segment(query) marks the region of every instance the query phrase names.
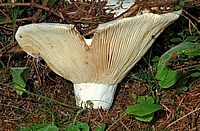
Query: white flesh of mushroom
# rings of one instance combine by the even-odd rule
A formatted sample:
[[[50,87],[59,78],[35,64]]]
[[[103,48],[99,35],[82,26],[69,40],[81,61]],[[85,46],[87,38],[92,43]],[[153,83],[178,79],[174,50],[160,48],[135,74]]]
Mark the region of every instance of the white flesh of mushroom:
[[[116,17],[120,15],[130,8],[135,2],[135,0],[108,0],[107,7],[111,8],[114,10],[111,12],[116,14],[114,16]]]
[[[155,40],[166,27],[177,19],[181,12],[168,13],[159,15],[150,13],[145,13],[145,14],[113,21],[100,25],[96,30],[92,40],[85,40],[72,25],[62,24],[48,23],[32,24],[19,27],[19,28],[15,36],[20,46],[29,54],[35,57],[42,57],[53,71],[63,77],[73,82],[74,84],[76,102],[78,106],[85,106],[87,100],[91,100],[94,108],[98,108],[102,107],[104,110],[109,109],[112,103],[117,85],[127,74],[134,65],[138,62],[151,46]]]
[[[91,106],[86,103],[89,100],[93,103],[92,106],[95,109],[102,107],[104,109],[109,109],[111,107],[114,97],[115,92],[117,87],[117,84],[111,85],[102,84],[92,83],[82,83],[80,84],[74,84],[74,89],[76,100],[76,105],[80,106],[81,107],[89,107]]]

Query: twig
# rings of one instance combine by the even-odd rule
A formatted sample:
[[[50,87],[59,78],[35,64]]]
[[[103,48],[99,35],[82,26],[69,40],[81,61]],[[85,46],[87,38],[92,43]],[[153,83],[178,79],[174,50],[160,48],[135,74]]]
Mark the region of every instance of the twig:
[[[42,9],[38,9],[38,11],[32,16],[34,17],[32,17],[34,22],[37,22],[38,17],[42,11]],[[48,2],[48,0],[44,0],[43,4],[42,5],[46,7]]]
[[[15,25],[17,27],[16,23],[13,22],[7,14],[5,14],[1,9],[0,11],[6,18],[10,20],[11,23],[12,21],[13,25]]]
[[[169,116],[166,112],[167,117],[166,121],[170,118],[171,114],[172,114],[169,108],[167,108],[164,104],[160,103],[169,113]]]
[[[189,24],[193,24],[192,25],[197,31],[200,36],[200,32],[193,22],[186,16],[185,15],[181,15],[184,16],[189,22]],[[190,29],[189,28],[189,30],[190,30]]]
[[[183,12],[184,12],[195,20],[199,23],[200,23],[200,20],[197,19],[186,11],[184,9]]]
[[[127,11],[126,11],[114,19],[119,19],[128,17],[133,14],[139,9],[139,5],[137,4],[132,5]]]
[[[55,15],[59,17],[60,17],[59,13],[56,12],[58,11],[52,10],[49,8],[43,5],[41,5],[37,4],[33,2],[31,3],[1,3],[0,6],[4,7],[7,6],[30,6],[42,9],[48,11],[49,11]]]
[[[98,108],[98,112],[103,122],[103,118],[102,114]]]
[[[27,21],[32,21],[33,18],[31,17],[27,17],[29,18],[25,18],[17,19],[16,22]],[[13,21],[9,20],[5,22],[0,22],[0,25],[5,24],[12,22]]]
[[[128,130],[126,131],[130,131],[130,130],[121,120],[120,123]]]
[[[187,69],[187,70],[193,68],[197,67],[195,66],[200,66],[200,64],[194,64],[196,65],[192,65],[184,68],[179,69],[178,67],[178,69],[174,69],[174,71],[179,72],[180,72]]]
[[[0,81],[0,85],[8,87],[16,90],[21,91],[36,97],[41,98],[45,100],[50,100],[48,101],[54,102],[63,106],[75,109],[80,109],[80,107],[72,106],[59,101],[48,97],[36,94],[33,93],[23,89],[17,88],[13,86],[7,85],[9,84],[5,84],[1,82]]]
[[[168,125],[166,128],[168,128],[172,125],[184,118],[197,111],[200,110],[200,108],[198,108],[192,111],[180,118]]]
[[[128,114],[125,113],[115,121],[113,122],[111,126],[107,127],[109,128],[105,130],[108,131],[119,121]]]

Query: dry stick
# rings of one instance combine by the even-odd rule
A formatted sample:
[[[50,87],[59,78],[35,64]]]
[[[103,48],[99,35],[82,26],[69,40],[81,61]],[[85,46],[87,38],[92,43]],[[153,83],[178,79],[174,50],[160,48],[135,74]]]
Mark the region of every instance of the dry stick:
[[[121,120],[120,123],[128,130],[126,131],[130,131],[130,130]]]
[[[1,3],[0,6],[4,7],[7,6],[30,6],[42,9],[48,11],[49,11],[55,15],[59,17],[60,17],[59,13],[57,13],[57,11],[52,10],[49,8],[45,6],[37,4],[33,2],[31,3]]]
[[[198,32],[200,36],[200,32],[193,22],[186,16],[185,15],[181,15],[183,16],[188,20],[191,25],[192,23],[193,28],[194,27]],[[190,30],[191,30],[191,29],[190,28]]]
[[[168,115],[166,121],[169,119],[172,114],[169,108],[167,108],[164,104],[160,103],[169,113],[169,116],[166,111],[166,115]]]
[[[188,15],[199,23],[200,23],[200,20],[199,20],[187,12],[188,11],[183,10],[183,12],[184,12]]]
[[[4,16],[10,20],[10,22],[14,23],[12,24],[16,26],[18,26],[9,18],[10,17],[1,10],[0,11]]]
[[[137,4],[132,5],[127,11],[126,11],[114,19],[119,19],[128,17],[133,14],[139,9],[139,5]]]
[[[36,22],[38,18],[38,17],[42,11],[42,9],[38,9],[38,11],[33,15],[33,19],[35,23]],[[42,5],[46,7],[48,2],[48,0],[44,0],[43,4]]]
[[[10,46],[10,45],[13,46],[14,46],[18,43],[16,42],[10,42],[10,43],[0,49],[0,52],[4,50],[6,50],[6,48]],[[12,45],[12,44],[13,44],[14,45]]]
[[[17,19],[16,22],[27,21],[32,21],[34,19],[31,17],[27,17],[29,18],[25,18]],[[11,20],[4,22],[0,22],[0,25],[5,24],[12,22]]]
[[[9,31],[13,31],[13,29],[8,27],[2,26],[0,26],[1,29],[4,29]]]
[[[192,111],[180,118],[170,124],[165,128],[167,128],[179,121],[184,118],[197,111],[200,110],[200,108],[198,108]]]
[[[103,117],[99,109],[97,109],[100,116],[103,122]]]
[[[184,68],[179,69],[179,68],[174,70],[174,71],[179,72],[180,72],[187,69],[195,68],[196,66],[200,66],[200,64],[194,64],[196,65],[192,65]]]

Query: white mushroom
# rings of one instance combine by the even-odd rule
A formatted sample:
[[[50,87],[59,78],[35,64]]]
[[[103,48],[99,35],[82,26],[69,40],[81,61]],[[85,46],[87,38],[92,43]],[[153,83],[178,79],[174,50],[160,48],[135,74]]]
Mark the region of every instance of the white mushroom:
[[[154,41],[165,28],[179,17],[181,11],[175,12],[158,15],[157,14],[147,13],[133,17],[125,18],[99,25],[91,41],[86,39],[78,33],[74,26],[66,24],[44,23],[27,25],[19,27],[15,37],[23,50],[34,57],[42,57],[53,71],[59,75],[69,80],[74,83],[74,87],[76,102],[77,105],[83,107],[86,105],[86,101],[89,100],[93,103],[93,108],[99,108],[101,107],[105,110],[111,107],[117,86],[127,74],[130,70],[143,56],[151,46]]]

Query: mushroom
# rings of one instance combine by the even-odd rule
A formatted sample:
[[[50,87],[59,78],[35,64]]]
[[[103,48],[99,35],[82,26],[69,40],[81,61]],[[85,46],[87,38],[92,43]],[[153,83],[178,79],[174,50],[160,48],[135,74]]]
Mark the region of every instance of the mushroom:
[[[111,107],[117,86],[138,61],[139,61],[151,46],[152,44],[159,35],[166,27],[177,19],[182,11],[160,14],[146,13],[132,17],[112,21],[104,24],[100,24],[96,30],[92,39],[86,39],[77,31],[73,25],[53,23],[47,23],[31,24],[19,27],[15,35],[16,39],[23,50],[33,57],[39,57],[43,58],[52,70],[59,75],[69,80],[74,84],[74,88],[76,103],[79,106],[83,107],[88,106],[86,101],[90,100],[93,104],[94,109],[102,107],[105,111]]]

